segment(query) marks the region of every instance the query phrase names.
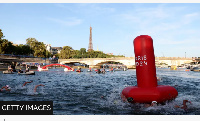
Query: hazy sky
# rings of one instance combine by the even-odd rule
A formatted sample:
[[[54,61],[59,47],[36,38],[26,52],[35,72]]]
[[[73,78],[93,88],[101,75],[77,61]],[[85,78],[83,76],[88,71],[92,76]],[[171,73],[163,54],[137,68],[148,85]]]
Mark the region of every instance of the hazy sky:
[[[80,48],[84,48],[88,49],[90,24],[92,27],[93,50],[97,50],[97,48],[105,53],[112,53],[116,55],[134,56],[133,39],[140,35],[148,35],[153,37],[155,56],[178,57],[185,57],[185,51],[187,57],[200,57],[200,3],[193,4],[191,3],[127,3],[8,3],[10,4],[0,3],[0,28],[3,32],[6,39],[16,44],[25,44],[27,38],[32,37],[46,44],[50,44],[54,47],[70,46],[74,49],[79,50]]]

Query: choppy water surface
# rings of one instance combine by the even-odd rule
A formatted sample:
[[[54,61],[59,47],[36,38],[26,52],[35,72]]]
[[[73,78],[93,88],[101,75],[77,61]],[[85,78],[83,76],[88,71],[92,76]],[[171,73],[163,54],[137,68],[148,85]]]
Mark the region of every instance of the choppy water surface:
[[[49,71],[39,72],[37,70],[35,75],[27,75],[7,74],[3,74],[0,71],[0,86],[10,85],[12,89],[11,92],[4,92],[0,93],[0,101],[53,101],[53,113],[61,115],[139,115],[143,114],[147,115],[149,114],[158,115],[177,115],[181,114],[186,115],[200,115],[200,73],[198,72],[185,71],[185,69],[180,70],[172,71],[168,69],[157,69],[157,76],[163,79],[157,84],[162,85],[169,85],[173,86],[177,89],[179,94],[177,98],[173,101],[169,102],[165,105],[157,105],[159,106],[145,108],[142,104],[137,104],[133,105],[122,101],[120,96],[123,89],[127,86],[136,85],[136,71],[134,70],[123,71],[113,72],[109,72],[105,74],[97,74],[93,72],[87,72],[87,70],[82,70],[85,71],[81,73],[73,72],[64,72],[62,67],[58,69],[50,69]],[[178,108],[174,108],[174,105],[181,105],[184,99],[190,100],[193,104],[188,104],[188,111]],[[44,84],[44,87],[39,87],[36,93],[32,92],[36,84]],[[25,81],[29,81],[33,79],[33,83],[28,84],[24,87],[21,86]]]

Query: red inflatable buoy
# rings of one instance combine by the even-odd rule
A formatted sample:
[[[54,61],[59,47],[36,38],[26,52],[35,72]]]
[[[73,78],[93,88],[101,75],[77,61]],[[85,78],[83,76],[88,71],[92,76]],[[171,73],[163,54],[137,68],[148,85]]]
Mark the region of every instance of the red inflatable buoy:
[[[170,86],[162,85],[158,86],[157,83],[156,71],[155,64],[155,58],[154,54],[153,41],[151,37],[147,35],[143,35],[136,37],[133,42],[134,46],[135,58],[136,71],[137,81],[137,86],[133,86],[127,87],[122,91],[122,97],[126,99],[131,99],[131,101],[127,100],[130,102],[136,103],[151,103],[152,101],[156,101],[159,103],[161,103],[166,102],[166,101],[175,99],[177,97],[178,93],[176,89]]]

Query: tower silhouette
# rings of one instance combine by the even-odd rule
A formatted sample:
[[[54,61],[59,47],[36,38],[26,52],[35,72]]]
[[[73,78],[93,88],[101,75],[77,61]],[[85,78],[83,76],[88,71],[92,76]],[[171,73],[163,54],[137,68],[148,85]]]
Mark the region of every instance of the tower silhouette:
[[[90,31],[89,44],[88,51],[89,51],[93,50],[92,37],[92,27],[90,25]]]

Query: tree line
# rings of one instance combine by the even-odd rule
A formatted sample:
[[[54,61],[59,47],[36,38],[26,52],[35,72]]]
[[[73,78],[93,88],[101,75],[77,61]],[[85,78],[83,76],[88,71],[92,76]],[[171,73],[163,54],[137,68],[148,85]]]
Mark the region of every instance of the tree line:
[[[47,51],[44,43],[42,42],[37,41],[35,38],[30,38],[26,39],[26,43],[25,45],[21,44],[17,45],[12,45],[14,44],[6,39],[4,39],[5,35],[4,37],[2,30],[0,28],[0,54],[4,54],[21,55],[25,55],[29,56],[31,55],[37,57],[47,57],[51,56],[49,52]]]
[[[86,48],[82,48],[79,50],[74,50],[72,47],[68,46],[64,46],[60,53],[58,54],[59,58],[63,59],[78,58],[104,58],[119,57],[125,57],[122,55],[110,55],[106,54],[101,51],[96,51],[92,50],[90,51],[86,51]]]
[[[29,56],[31,55],[35,57],[51,57],[53,56],[50,52],[46,50],[46,47],[44,43],[42,42],[40,42],[34,38],[30,38],[26,39],[26,43],[25,45],[21,44],[17,45],[12,45],[14,44],[3,37],[5,37],[3,34],[2,30],[0,28],[0,54],[6,54],[21,55],[25,55]],[[86,49],[84,48],[79,49],[81,50],[74,50],[72,47],[68,46],[64,46],[60,53],[56,54],[55,56],[62,59],[79,58],[103,58],[120,57],[125,57],[122,55],[110,55],[106,54],[101,51],[93,51],[95,50],[90,51],[86,51]]]

